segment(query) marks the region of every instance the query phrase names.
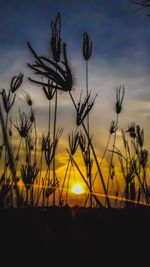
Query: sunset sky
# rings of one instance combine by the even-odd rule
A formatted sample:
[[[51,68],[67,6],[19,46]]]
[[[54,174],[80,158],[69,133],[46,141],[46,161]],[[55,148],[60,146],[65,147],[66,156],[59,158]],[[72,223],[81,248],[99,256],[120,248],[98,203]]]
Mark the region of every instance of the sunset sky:
[[[116,86],[124,85],[126,89],[125,97],[119,123],[120,128],[127,129],[129,124],[134,121],[142,127],[145,131],[145,146],[150,148],[149,141],[150,109],[150,56],[149,52],[150,36],[150,19],[144,15],[143,11],[135,12],[137,7],[133,5],[127,0],[112,0],[110,1],[102,0],[25,0],[21,1],[17,0],[0,0],[0,88],[8,88],[11,77],[20,73],[24,73],[24,83],[17,93],[20,98],[24,89],[30,93],[34,100],[39,131],[43,131],[47,128],[48,108],[48,104],[41,89],[33,85],[27,80],[28,76],[33,77],[33,75],[27,67],[27,62],[33,62],[33,59],[29,51],[25,41],[30,41],[35,50],[41,55],[50,56],[50,50],[49,43],[51,31],[50,25],[52,18],[53,20],[60,11],[62,22],[62,40],[68,44],[68,55],[69,59],[75,79],[75,84],[73,93],[77,103],[81,89],[85,90],[85,63],[82,56],[82,36],[83,32],[88,32],[93,42],[93,51],[92,56],[89,62],[89,87],[92,91],[93,96],[98,93],[95,105],[91,113],[91,133],[95,144],[98,151],[103,151],[109,134],[110,121],[116,119],[115,108],[115,100]],[[69,131],[75,128],[75,115],[73,107],[69,97],[64,93],[59,93],[58,104],[58,126],[64,128],[64,132],[62,138],[62,145],[64,149],[67,145],[66,141]],[[23,110],[26,106],[18,99],[18,104]],[[14,110],[14,119],[17,115],[17,105]]]

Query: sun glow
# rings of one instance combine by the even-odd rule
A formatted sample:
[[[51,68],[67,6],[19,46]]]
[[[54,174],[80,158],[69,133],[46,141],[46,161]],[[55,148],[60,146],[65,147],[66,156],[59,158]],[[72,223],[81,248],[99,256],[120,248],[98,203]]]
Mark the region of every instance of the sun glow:
[[[76,194],[78,194],[78,195],[83,193],[83,189],[81,185],[81,184],[78,183],[74,185],[72,189],[72,192]]]

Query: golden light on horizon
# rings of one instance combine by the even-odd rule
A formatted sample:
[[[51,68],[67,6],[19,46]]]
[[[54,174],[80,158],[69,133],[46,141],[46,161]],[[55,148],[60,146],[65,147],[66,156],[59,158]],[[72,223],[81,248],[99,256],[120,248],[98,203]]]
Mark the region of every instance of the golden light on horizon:
[[[77,184],[73,184],[75,185],[73,186],[71,191],[75,194],[78,194],[79,195],[83,193],[84,192],[82,187],[80,183],[75,183]]]

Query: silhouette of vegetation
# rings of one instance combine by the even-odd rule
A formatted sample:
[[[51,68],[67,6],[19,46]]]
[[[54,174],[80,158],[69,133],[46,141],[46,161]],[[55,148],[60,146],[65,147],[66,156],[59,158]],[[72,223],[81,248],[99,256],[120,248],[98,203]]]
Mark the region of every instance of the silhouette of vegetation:
[[[36,111],[34,107],[34,102],[29,92],[24,92],[23,99],[29,111],[24,112],[19,108],[17,119],[12,119],[13,108],[17,100],[17,92],[24,81],[24,75],[21,73],[15,76],[11,79],[9,90],[2,89],[0,93],[1,97],[0,116],[2,140],[0,146],[1,173],[0,182],[0,208],[9,207],[45,207],[57,205],[61,207],[69,204],[68,193],[71,176],[76,171],[84,183],[87,189],[87,194],[83,198],[83,206],[98,207],[136,207],[140,205],[149,205],[150,198],[149,179],[147,174],[148,164],[148,152],[144,146],[144,129],[132,121],[127,130],[119,129],[119,123],[125,96],[125,87],[122,85],[116,88],[116,99],[114,102],[115,107],[116,119],[112,121],[108,130],[108,140],[103,155],[99,158],[93,143],[93,137],[91,133],[91,126],[90,115],[95,104],[97,95],[93,96],[92,92],[89,89],[89,81],[90,77],[89,64],[93,51],[93,44],[87,32],[83,33],[83,40],[82,46],[83,58],[85,62],[85,90],[83,89],[80,94],[79,100],[76,100],[73,91],[75,85],[75,81],[68,58],[67,48],[67,44],[63,42],[61,35],[61,16],[59,12],[54,21],[51,22],[51,55],[46,57],[37,54],[30,42],[27,42],[27,46],[31,53],[34,62],[28,63],[29,68],[35,76],[27,78],[35,85],[39,85],[48,102],[48,110],[47,133],[38,136],[36,117]],[[56,157],[57,149],[61,144],[60,140],[64,130],[58,128],[58,112],[59,98],[58,91],[68,94],[76,115],[76,120],[75,131],[68,134],[68,159],[62,180],[57,177],[57,159]],[[121,151],[116,147],[117,133],[121,132],[123,150]],[[84,165],[82,168],[76,159],[76,153],[80,153],[80,157]],[[103,162],[108,165],[107,174],[103,169]],[[16,133],[18,144],[16,145],[14,137]],[[148,6],[148,1],[143,1],[143,5]],[[96,180],[100,183],[99,187],[95,184]],[[112,141],[112,148],[109,142]]]
[[[150,9],[150,1],[148,0],[138,0],[140,1],[129,0],[129,2],[130,2],[137,6],[136,12],[144,9],[145,11],[145,9],[149,11]],[[146,16],[150,17],[150,13],[149,12],[145,14]]]

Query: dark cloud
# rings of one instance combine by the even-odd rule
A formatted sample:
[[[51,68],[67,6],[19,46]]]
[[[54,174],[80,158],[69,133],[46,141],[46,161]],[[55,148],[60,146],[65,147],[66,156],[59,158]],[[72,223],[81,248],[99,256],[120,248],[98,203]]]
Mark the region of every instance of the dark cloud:
[[[16,46],[23,46],[23,43],[27,40],[31,40],[38,49],[43,48],[49,35],[50,29],[50,22],[56,15],[59,10],[62,15],[62,29],[64,40],[72,44],[72,48],[79,50],[81,45],[81,37],[83,31],[89,31],[89,32],[93,39],[94,47],[94,55],[103,58],[115,59],[123,55],[126,55],[129,49],[131,50],[142,49],[148,54],[148,40],[150,39],[149,24],[144,16],[138,16],[134,14],[132,6],[128,1],[110,0],[112,1],[92,0],[71,1],[69,0],[51,0],[53,1],[45,0],[30,1],[32,0],[23,1],[15,0],[11,1],[7,0],[5,1],[1,1],[0,6],[0,18],[1,46],[7,50]]]

